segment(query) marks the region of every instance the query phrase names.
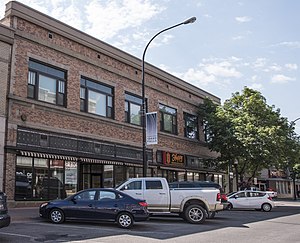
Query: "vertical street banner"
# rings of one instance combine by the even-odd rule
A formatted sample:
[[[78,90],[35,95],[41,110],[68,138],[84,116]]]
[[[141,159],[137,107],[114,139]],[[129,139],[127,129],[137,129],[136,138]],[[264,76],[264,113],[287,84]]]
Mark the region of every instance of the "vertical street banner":
[[[149,113],[146,113],[146,143],[147,145],[156,144],[158,143],[157,125],[157,112],[153,112]]]

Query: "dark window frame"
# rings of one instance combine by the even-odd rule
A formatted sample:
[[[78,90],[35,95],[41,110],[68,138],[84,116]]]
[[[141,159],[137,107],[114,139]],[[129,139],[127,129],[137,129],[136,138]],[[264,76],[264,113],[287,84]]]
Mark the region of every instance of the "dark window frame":
[[[27,89],[27,97],[36,100],[47,103],[47,104],[51,104],[59,106],[66,107],[67,100],[67,71],[52,65],[47,64],[37,60],[29,58],[28,66]],[[55,103],[50,102],[43,100],[39,99],[40,77],[39,79],[40,75],[50,78],[56,81],[56,91]],[[60,99],[60,94],[62,94],[62,99]],[[35,76],[31,76],[32,73]],[[32,96],[30,91],[32,90]],[[59,102],[62,101],[62,104]],[[32,79],[29,78],[32,77]]]
[[[140,126],[142,126],[142,113],[141,115],[142,109],[142,103],[143,101],[141,97],[137,95],[136,95],[126,92],[125,95],[125,122],[129,123],[133,125]],[[131,110],[130,105],[132,104],[140,106],[140,124],[133,123],[131,120]]]
[[[112,119],[114,119],[114,107],[115,109],[114,100],[114,87],[86,77],[82,76],[81,75],[80,82],[80,111],[95,115]],[[89,91],[90,91],[103,95],[105,95],[106,100],[105,115],[103,115],[91,112],[88,111],[89,107],[88,108],[89,100]]]
[[[177,109],[167,106],[168,105],[159,104],[160,122],[160,131],[176,135],[178,135],[177,115]],[[171,131],[166,130],[164,124],[166,115],[171,117],[172,124],[171,125]],[[169,110],[174,110],[174,113],[166,111]],[[162,109],[167,108],[164,110]]]
[[[194,115],[187,113],[184,112],[184,120],[185,124],[184,129],[184,136],[191,139],[195,139],[199,140],[199,126],[198,117],[195,115]],[[193,131],[195,135],[195,137],[194,138],[189,136],[188,126],[189,128],[188,123],[189,122],[194,122]],[[192,120],[193,118],[194,120],[194,121]]]

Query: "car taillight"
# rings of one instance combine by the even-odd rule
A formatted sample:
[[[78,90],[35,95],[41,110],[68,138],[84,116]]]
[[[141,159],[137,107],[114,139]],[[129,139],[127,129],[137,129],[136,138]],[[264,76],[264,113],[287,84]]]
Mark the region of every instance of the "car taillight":
[[[147,207],[149,205],[145,202],[139,202],[139,205],[143,207]]]
[[[221,199],[221,194],[219,192],[217,195],[217,199],[215,200],[220,201]]]

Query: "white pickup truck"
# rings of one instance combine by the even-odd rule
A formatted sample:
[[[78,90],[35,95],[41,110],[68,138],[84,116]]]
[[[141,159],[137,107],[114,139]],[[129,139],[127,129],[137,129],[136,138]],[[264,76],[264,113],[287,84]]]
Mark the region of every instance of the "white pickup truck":
[[[221,203],[220,190],[213,188],[199,188],[177,189],[179,188],[170,189],[167,181],[165,178],[157,177],[149,177],[145,178],[133,178],[128,180],[117,187],[116,189],[121,191],[135,198],[144,199],[148,204],[148,209],[152,214],[159,213],[177,213],[184,219],[190,223],[198,224],[204,222],[208,216],[214,217],[216,211],[223,210],[223,206]]]

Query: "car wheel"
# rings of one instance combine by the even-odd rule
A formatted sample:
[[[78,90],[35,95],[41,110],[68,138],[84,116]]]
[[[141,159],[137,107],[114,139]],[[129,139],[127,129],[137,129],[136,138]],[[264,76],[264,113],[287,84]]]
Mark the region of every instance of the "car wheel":
[[[57,223],[55,224],[63,223],[65,219],[65,217],[63,211],[59,209],[52,209],[50,212],[50,219],[52,223]]]
[[[124,213],[120,213],[117,218],[117,224],[122,228],[128,228],[132,227],[133,223],[134,223],[133,218],[129,213],[123,212]]]
[[[271,211],[272,207],[269,203],[264,203],[261,208],[264,212],[268,212]]]
[[[233,209],[233,206],[230,202],[227,207],[228,211],[229,210]]]
[[[207,213],[205,209],[199,205],[191,205],[187,207],[184,212],[185,216],[185,219],[190,223],[195,224],[199,224],[204,222],[206,218]]]

